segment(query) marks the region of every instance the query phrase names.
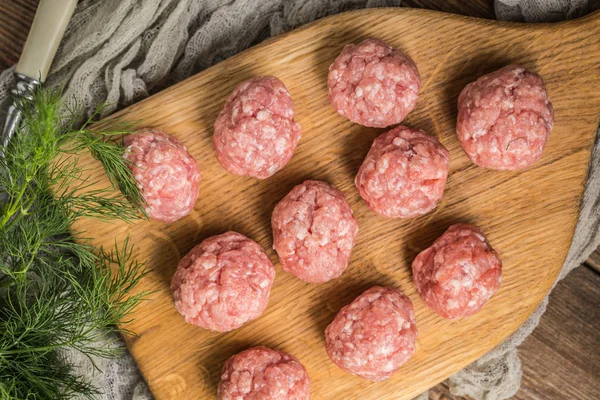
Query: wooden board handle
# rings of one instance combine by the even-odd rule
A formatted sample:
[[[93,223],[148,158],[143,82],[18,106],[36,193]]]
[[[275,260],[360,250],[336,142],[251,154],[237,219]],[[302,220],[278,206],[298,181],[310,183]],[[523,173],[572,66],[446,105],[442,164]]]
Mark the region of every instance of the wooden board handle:
[[[76,6],[78,0],[41,0],[38,7],[28,38],[26,42],[19,62],[16,68],[16,72],[37,80],[43,81],[46,77],[60,42]]]

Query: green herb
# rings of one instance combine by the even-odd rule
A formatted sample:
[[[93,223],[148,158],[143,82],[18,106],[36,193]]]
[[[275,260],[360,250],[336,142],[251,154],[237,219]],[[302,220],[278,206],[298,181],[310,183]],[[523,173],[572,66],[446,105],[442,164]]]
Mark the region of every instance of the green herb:
[[[118,138],[127,131],[114,129],[98,132],[87,128],[97,115],[92,116],[81,129],[73,129],[72,119],[61,118],[59,93],[45,89],[37,89],[30,100],[22,100],[19,105],[23,115],[22,123],[8,146],[3,149],[5,156],[0,162],[0,187],[7,195],[0,208],[0,399],[69,399],[79,394],[91,398],[98,391],[82,377],[78,376],[62,355],[67,346],[88,355],[113,356],[120,351],[118,347],[96,347],[98,340],[118,330],[115,324],[122,322],[147,293],[131,294],[131,290],[145,274],[143,266],[132,259],[132,246],[126,241],[111,252],[72,240],[70,225],[80,217],[117,218],[130,222],[143,216],[143,200],[135,180],[122,156],[124,149]],[[80,165],[79,157],[86,150],[101,162],[113,187],[97,189],[97,183],[86,180],[86,170]]]

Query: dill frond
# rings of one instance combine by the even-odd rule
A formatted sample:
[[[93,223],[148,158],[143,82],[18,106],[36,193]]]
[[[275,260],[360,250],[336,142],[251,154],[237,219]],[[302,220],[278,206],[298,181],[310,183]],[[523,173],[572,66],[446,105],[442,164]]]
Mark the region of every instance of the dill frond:
[[[108,129],[100,133],[88,129],[93,117],[81,128],[73,129],[74,118],[61,116],[59,92],[40,88],[34,92],[32,98],[18,103],[23,115],[22,123],[8,146],[3,149],[5,156],[0,162],[0,188],[5,194],[5,200],[0,202],[0,399],[67,399],[82,395],[92,399],[98,390],[77,374],[63,354],[66,348],[91,356],[112,357],[120,350],[117,346],[97,346],[98,341],[117,331],[117,324],[125,322],[132,311],[148,293],[133,293],[133,288],[145,274],[144,266],[134,260],[132,246],[126,241],[111,251],[73,241],[70,225],[79,218],[90,217],[105,219],[117,218],[130,222],[143,217],[143,200],[135,180],[122,156],[124,150],[117,139],[127,131]],[[86,180],[78,155],[87,150],[103,165],[112,187],[97,189],[98,183]],[[80,185],[73,190],[75,181]]]
[[[124,147],[120,138],[125,132],[90,131],[83,129],[69,133],[73,142],[72,152],[78,152],[86,148],[96,160],[100,161],[113,188],[119,190],[127,200],[132,203],[135,211],[145,214],[145,203],[134,177],[128,165],[128,161],[123,158]],[[119,135],[119,139],[113,137]]]

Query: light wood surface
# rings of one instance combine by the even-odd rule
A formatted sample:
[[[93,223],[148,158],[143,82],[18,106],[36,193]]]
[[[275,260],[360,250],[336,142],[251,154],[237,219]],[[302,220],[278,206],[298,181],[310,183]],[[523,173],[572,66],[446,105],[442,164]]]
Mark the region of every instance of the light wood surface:
[[[125,120],[143,120],[145,126],[164,130],[184,140],[204,171],[200,198],[191,216],[170,226],[148,222],[131,225],[83,221],[74,228],[98,245],[109,246],[129,234],[138,247],[139,259],[146,260],[153,271],[140,287],[158,291],[134,314],[135,321],[126,326],[139,334],[127,342],[157,399],[213,399],[224,359],[249,346],[262,344],[293,353],[305,364],[313,381],[314,399],[409,399],[476,359],[516,329],[544,297],[561,267],[572,236],[600,108],[600,96],[596,83],[600,77],[600,15],[560,24],[519,25],[493,22],[418,10],[379,9],[334,16],[259,45],[118,114]],[[306,178],[327,180],[345,192],[361,226],[349,268],[341,278],[323,285],[308,285],[278,269],[269,307],[261,318],[227,334],[210,333],[184,323],[172,306],[168,287],[178,259],[204,238],[233,228],[255,239],[268,250],[274,262],[269,224],[271,209],[294,185]],[[363,128],[345,121],[328,106],[326,87],[327,68],[345,44],[374,35],[409,53],[417,63],[424,82],[417,108],[405,122],[436,135],[451,152],[451,172],[444,200],[432,214],[416,219],[400,221],[380,219],[364,205],[351,182],[374,137],[383,130]],[[465,84],[507,63],[520,63],[544,76],[556,113],[555,127],[543,157],[533,168],[519,172],[496,172],[475,167],[467,159],[454,135],[456,97]],[[253,75],[275,74],[286,83],[295,101],[304,136],[290,165],[270,179],[262,181],[228,175],[218,164],[210,147],[211,126],[226,97],[235,85]],[[416,355],[387,382],[371,383],[343,372],[329,361],[324,350],[323,330],[341,307],[372,284],[393,285],[402,289],[414,302],[420,336]],[[461,321],[445,321],[426,308],[417,295],[410,279],[410,261],[451,223],[458,221],[475,223],[483,229],[504,260],[504,284],[479,314]],[[89,161],[93,180],[102,178],[98,165]]]

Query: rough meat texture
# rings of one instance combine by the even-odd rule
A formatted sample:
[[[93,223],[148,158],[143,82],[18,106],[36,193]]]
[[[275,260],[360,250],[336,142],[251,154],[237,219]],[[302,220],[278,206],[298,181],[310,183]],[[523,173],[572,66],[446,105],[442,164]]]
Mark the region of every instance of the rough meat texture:
[[[411,301],[398,290],[390,287],[382,287],[376,286],[367,290],[359,296],[350,304],[342,308],[325,332],[327,352],[332,361],[345,371],[373,381],[381,381],[387,379],[415,353],[417,333],[414,310]]]
[[[186,322],[214,331],[225,332],[238,328],[246,322],[258,318],[266,308],[275,274],[274,266],[260,245],[245,236],[235,232],[229,232],[208,238],[192,249],[179,263],[175,274],[172,279],[171,288],[175,306]]]
[[[308,400],[310,396],[310,379],[304,366],[294,357],[286,353],[261,346],[251,348],[229,358],[224,365],[221,376],[221,380],[218,386],[218,396],[220,400]]]
[[[165,222],[173,222],[189,214],[193,209],[199,193],[200,170],[197,163],[187,150],[185,146],[173,137],[158,131],[151,130],[147,131],[140,131],[125,137],[124,142],[126,149],[123,157],[130,162],[129,166],[137,182],[146,203],[146,212],[150,218]]]
[[[458,100],[457,134],[463,148],[471,160],[477,165],[488,168],[502,170],[514,170],[528,167],[541,157],[553,125],[553,109],[541,77],[519,66],[511,65],[484,76],[466,86],[461,93]]]
[[[278,254],[283,269],[310,283],[325,282],[340,276],[347,267],[358,230],[358,224],[347,201],[342,192],[325,182],[308,180],[297,186],[277,204],[272,215],[272,223],[274,247]]]
[[[434,209],[438,202],[442,198],[449,168],[449,151],[433,137],[420,130],[399,126],[376,138],[355,179],[355,184],[361,196],[372,210],[382,216],[392,218],[408,218],[425,214]]]
[[[224,168],[235,175],[245,175],[261,179],[268,178],[285,166],[291,158],[301,135],[300,125],[294,121],[294,104],[288,91],[280,80],[272,76],[259,76],[244,82],[235,89],[226,102],[214,125],[213,146],[219,161]]]
[[[399,52],[379,39],[368,39],[356,45],[351,44],[346,46],[329,69],[328,81],[329,97],[331,103],[337,112],[351,121],[368,127],[386,127],[401,122],[416,105],[421,82],[419,73],[415,64],[409,56]]]
[[[480,229],[472,225],[464,224],[454,224],[428,248],[423,251],[417,256],[412,265],[413,277],[417,290],[425,303],[442,317],[451,319],[471,316],[481,309],[488,300],[498,289],[501,283],[502,265],[498,255],[487,241]]]

